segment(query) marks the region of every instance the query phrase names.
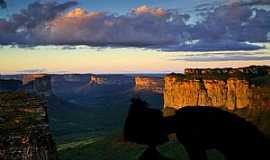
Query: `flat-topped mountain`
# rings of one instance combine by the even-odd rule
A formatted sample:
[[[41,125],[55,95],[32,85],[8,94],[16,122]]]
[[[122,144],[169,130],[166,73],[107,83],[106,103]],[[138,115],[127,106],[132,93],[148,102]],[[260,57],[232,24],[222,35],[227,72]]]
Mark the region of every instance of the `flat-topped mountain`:
[[[140,76],[136,76],[135,79],[135,90],[138,91],[150,91],[155,93],[162,94],[163,92],[163,78],[157,77],[152,77]]]
[[[270,66],[251,66],[244,68],[236,68],[214,69],[186,69],[184,74],[172,74],[165,76],[164,81],[164,107],[180,108],[187,106],[211,106],[229,109],[232,110],[253,107],[255,102],[254,100],[255,94],[255,90],[258,90],[258,86],[261,88],[269,83],[270,73]]]
[[[28,84],[28,83],[33,81],[39,78],[41,78],[47,76],[47,74],[25,74],[27,75],[23,75],[22,81],[24,85]]]
[[[114,74],[110,75],[108,75],[102,74],[104,75],[100,74],[102,75],[91,75],[89,82],[90,85],[120,85],[133,83],[132,77],[131,76],[123,75],[112,75]]]
[[[270,66],[247,66],[249,67],[233,68],[212,68],[214,69],[208,68],[186,68],[184,71],[185,78],[192,78],[199,79],[197,78],[210,79],[227,79],[231,77],[242,78],[249,78],[262,76],[266,75],[270,75]]]
[[[12,79],[12,78],[16,78],[16,76],[7,76],[3,79],[0,79],[0,92],[13,91],[22,91],[30,93],[34,93],[38,95],[48,96],[53,93],[52,92],[51,81],[51,76],[46,74],[35,74],[31,75],[23,75],[21,78],[21,80]]]
[[[91,75],[90,79],[89,84],[94,85],[101,85],[107,83],[106,81],[108,80],[104,77],[99,76],[95,75]]]
[[[23,91],[25,91],[29,93],[34,93],[38,95],[46,96],[50,96],[52,93],[51,80],[51,76],[47,75],[44,76],[36,77],[32,80],[27,82],[28,83],[24,84],[20,90]]]
[[[3,160],[56,160],[57,158],[55,143],[53,142],[52,137],[49,131],[48,123],[47,106],[41,99],[35,96],[29,94],[17,92],[12,92],[8,93],[0,93],[0,159]]]

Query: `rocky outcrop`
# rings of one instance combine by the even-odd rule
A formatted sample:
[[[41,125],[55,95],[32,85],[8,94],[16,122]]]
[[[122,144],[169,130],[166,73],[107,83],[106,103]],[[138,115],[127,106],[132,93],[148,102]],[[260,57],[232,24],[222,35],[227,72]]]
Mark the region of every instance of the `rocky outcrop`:
[[[137,92],[142,91],[150,91],[155,93],[162,94],[163,92],[163,78],[155,77],[148,77],[136,76],[135,79],[135,89]]]
[[[189,76],[195,78],[215,78],[220,77],[224,78],[235,77],[246,77],[250,78],[250,77],[266,75],[270,75],[270,66],[248,66],[250,67],[234,68],[216,68],[212,69],[208,68],[187,68],[184,70],[184,74],[187,76]]]
[[[52,94],[51,81],[51,76],[47,75],[45,76],[37,77],[31,81],[29,81],[23,86],[21,90],[24,91],[28,92],[29,93],[35,93],[35,94],[44,96],[48,96]]]
[[[187,106],[205,106],[224,107],[231,110],[244,108],[249,107],[251,103],[252,91],[249,82],[245,80],[234,79],[222,80],[188,80],[182,79],[180,80],[173,76],[165,76],[164,99],[164,106],[167,107],[179,108]]]
[[[251,67],[241,68],[209,69],[186,69],[184,74],[172,74],[165,76],[164,81],[164,107],[179,108],[187,106],[210,106],[234,110],[253,107],[258,106],[256,101],[262,101],[264,105],[269,104],[262,92],[258,92],[258,90],[262,90],[262,88],[269,88],[269,85],[265,86],[266,81],[268,84],[269,80],[270,67],[266,66],[249,66]],[[257,97],[264,97],[260,99],[255,100]]]
[[[22,86],[22,82],[19,80],[1,80],[0,78],[0,92],[15,91],[21,88]]]
[[[131,76],[121,75],[120,74],[118,75],[114,74],[116,75],[107,75],[103,74],[105,75],[91,75],[89,82],[90,85],[125,85],[129,84],[128,85],[133,83],[132,78]]]
[[[90,78],[89,84],[94,85],[101,85],[107,83],[107,79],[103,77],[95,75],[91,75]]]
[[[40,99],[32,95],[24,93],[17,93],[0,93],[0,159],[3,160],[56,160],[57,158],[55,143],[53,142],[52,137],[49,131],[48,122],[47,107],[45,103]]]
[[[47,76],[47,74],[26,74],[28,75],[24,75],[22,80],[23,84],[24,85],[28,84],[28,83],[37,79],[40,78]]]

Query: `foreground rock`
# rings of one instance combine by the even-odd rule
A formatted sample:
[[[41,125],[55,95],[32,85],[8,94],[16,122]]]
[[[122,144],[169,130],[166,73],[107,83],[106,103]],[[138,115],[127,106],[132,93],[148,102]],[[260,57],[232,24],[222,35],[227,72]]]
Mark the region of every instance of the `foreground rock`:
[[[47,107],[45,103],[37,97],[24,93],[17,93],[0,93],[0,159],[3,160],[56,160],[57,158],[55,143],[53,142],[52,137],[49,131],[48,122]]]

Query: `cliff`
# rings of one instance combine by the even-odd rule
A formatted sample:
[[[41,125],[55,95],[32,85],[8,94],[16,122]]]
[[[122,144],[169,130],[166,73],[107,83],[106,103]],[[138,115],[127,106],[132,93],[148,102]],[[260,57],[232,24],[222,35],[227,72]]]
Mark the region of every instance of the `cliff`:
[[[32,81],[37,80],[35,79],[41,78],[47,76],[47,74],[26,74],[28,75],[23,75],[22,81],[23,83],[23,85],[25,85]]]
[[[187,106],[205,106],[224,107],[231,110],[244,108],[249,107],[251,102],[250,100],[252,96],[252,90],[248,81],[244,80],[235,79],[221,80],[177,80],[177,78],[173,76],[165,76],[164,99],[164,106],[167,107],[179,108]]]
[[[103,74],[105,75],[91,75],[89,82],[90,85],[124,85],[128,84],[128,85],[133,83],[131,76],[124,75],[118,74],[120,75],[107,75]]]
[[[150,91],[155,93],[162,94],[163,92],[163,78],[153,77],[148,77],[136,76],[135,79],[135,89],[137,92],[142,91]]]
[[[89,84],[94,85],[101,85],[107,83],[107,79],[103,77],[95,75],[91,75],[90,78]]]
[[[51,76],[47,75],[46,76],[36,77],[33,80],[29,81],[24,85],[23,86],[21,90],[24,91],[28,92],[29,93],[34,93],[38,95],[47,96],[51,95],[52,93],[51,80]]]
[[[52,137],[49,131],[48,122],[47,107],[45,103],[40,99],[34,96],[24,93],[17,93],[0,93],[0,159],[3,160],[56,160],[57,158],[55,143],[53,142]]]
[[[185,77],[194,78],[214,79],[218,78],[219,79],[227,79],[231,77],[243,78],[248,79],[255,77],[267,75],[270,75],[270,66],[248,66],[250,67],[234,68],[216,68],[212,69],[208,68],[188,68],[184,70]]]
[[[258,89],[268,79],[269,79],[270,67],[264,66],[252,66],[244,68],[236,68],[214,69],[186,69],[184,75],[178,74],[172,74],[165,76],[164,81],[164,107],[179,108],[187,106],[210,106],[224,108],[232,110],[247,108],[253,107],[255,103],[254,97],[256,96],[254,91]],[[257,82],[262,81],[259,83]]]

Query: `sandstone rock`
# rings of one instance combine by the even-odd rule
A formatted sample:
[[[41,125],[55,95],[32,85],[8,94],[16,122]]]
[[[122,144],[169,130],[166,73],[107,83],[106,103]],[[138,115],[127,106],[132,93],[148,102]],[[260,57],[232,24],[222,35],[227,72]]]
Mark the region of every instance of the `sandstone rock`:
[[[29,93],[35,93],[35,94],[47,97],[52,94],[51,80],[51,76],[47,75],[45,76],[37,77],[31,81],[30,81],[24,85],[23,86],[21,89],[21,90],[26,92]],[[33,77],[35,77],[34,75]]]
[[[23,84],[24,85],[28,84],[28,83],[37,79],[40,78],[47,76],[47,74],[26,74],[28,75],[24,75],[22,80]]]
[[[119,74],[119,75],[117,74],[113,75],[109,75],[103,74],[105,75],[91,75],[89,83],[91,85],[127,85],[127,84],[129,85],[133,83],[132,78],[131,76],[123,75]]]
[[[106,78],[99,76],[95,75],[91,75],[90,80],[90,82],[89,83],[93,85],[98,85],[105,84],[107,80]]]
[[[53,142],[51,134],[50,134],[48,125],[47,108],[46,104],[40,99],[34,96],[24,93],[17,93],[0,93],[0,114],[3,118],[3,122],[1,122],[0,127],[0,159],[3,160],[56,160],[57,158],[55,143]]]
[[[145,91],[150,91],[160,94],[164,93],[163,92],[163,78],[155,77],[148,77],[136,76],[135,79],[135,90],[138,91],[147,90]]]
[[[251,103],[252,92],[252,88],[249,81],[235,78],[230,78],[226,80],[202,79],[190,79],[180,78],[175,75],[165,75],[164,96],[164,107],[171,107],[176,109],[187,106],[209,106],[226,108],[232,110],[245,108],[250,106],[252,102]]]
[[[186,75],[188,74],[196,76],[200,76],[207,75],[207,76],[212,75],[216,76],[217,75],[233,76],[242,75],[257,76],[270,74],[270,66],[248,66],[250,67],[234,68],[217,68],[213,69],[207,68],[187,68],[183,71]]]

